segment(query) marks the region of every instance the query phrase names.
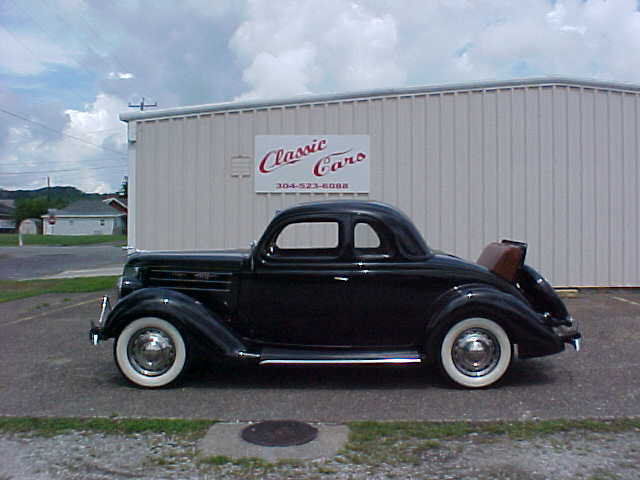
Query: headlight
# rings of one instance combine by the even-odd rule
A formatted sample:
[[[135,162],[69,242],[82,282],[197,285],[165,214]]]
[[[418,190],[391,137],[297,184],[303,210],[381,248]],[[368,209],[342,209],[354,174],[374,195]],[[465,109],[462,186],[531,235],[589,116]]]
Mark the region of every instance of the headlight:
[[[141,267],[137,266],[132,266],[128,264],[125,264],[123,271],[123,276],[125,279],[134,280],[139,280],[140,278]]]
[[[141,278],[141,267],[137,266],[132,266],[128,265],[124,265],[123,274],[118,281],[117,287],[118,293],[119,298],[121,298],[132,292],[132,291],[142,287]]]

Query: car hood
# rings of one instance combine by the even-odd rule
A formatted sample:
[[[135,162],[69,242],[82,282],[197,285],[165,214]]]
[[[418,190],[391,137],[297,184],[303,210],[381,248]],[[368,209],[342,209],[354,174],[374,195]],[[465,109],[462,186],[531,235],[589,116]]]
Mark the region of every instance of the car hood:
[[[250,256],[250,249],[236,249],[234,250],[197,250],[187,251],[183,250],[143,251],[137,251],[129,256],[127,263],[128,266],[147,266],[181,268],[197,268],[203,270],[223,270],[229,272],[239,271],[248,263]]]

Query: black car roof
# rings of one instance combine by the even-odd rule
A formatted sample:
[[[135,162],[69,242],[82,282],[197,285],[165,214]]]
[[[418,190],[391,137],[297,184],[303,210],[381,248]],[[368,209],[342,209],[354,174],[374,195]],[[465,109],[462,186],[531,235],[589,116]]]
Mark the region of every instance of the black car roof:
[[[403,247],[408,256],[424,258],[433,255],[422,236],[408,216],[396,207],[379,201],[367,201],[347,199],[304,203],[292,206],[278,213],[274,219],[280,221],[289,217],[303,216],[307,214],[325,214],[329,215],[338,214],[365,214],[385,224],[396,236],[398,243]]]

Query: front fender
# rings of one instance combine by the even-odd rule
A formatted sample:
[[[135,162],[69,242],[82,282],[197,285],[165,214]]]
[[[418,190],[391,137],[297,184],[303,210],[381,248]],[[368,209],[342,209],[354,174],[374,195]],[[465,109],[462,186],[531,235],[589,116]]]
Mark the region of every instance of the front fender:
[[[102,337],[106,339],[117,336],[126,325],[137,318],[144,316],[156,316],[170,321],[187,333],[196,344],[206,350],[211,348],[225,356],[235,358],[246,348],[239,339],[222,321],[215,313],[208,310],[201,303],[189,296],[173,290],[162,288],[145,288],[137,290],[121,299],[115,306],[105,321]]]
[[[515,296],[501,291],[492,286],[481,284],[471,284],[456,287],[446,292],[437,300],[428,316],[426,332],[427,339],[425,344],[434,347],[433,343],[437,341],[444,328],[451,322],[472,315],[486,315],[501,325],[509,336],[512,342],[524,346],[523,350],[528,352],[527,356],[537,356],[555,353],[564,350],[564,343],[550,328],[543,324],[543,319],[541,315],[533,310],[526,302]]]

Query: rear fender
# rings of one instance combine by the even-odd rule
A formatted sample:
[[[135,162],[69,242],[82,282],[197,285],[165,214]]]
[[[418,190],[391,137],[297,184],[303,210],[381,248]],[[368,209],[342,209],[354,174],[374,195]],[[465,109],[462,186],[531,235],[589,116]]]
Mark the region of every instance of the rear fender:
[[[455,287],[444,294],[436,301],[428,317],[426,332],[426,344],[433,348],[440,335],[450,322],[472,315],[485,315],[497,322],[504,328],[513,343],[528,345],[545,354],[555,353],[563,350],[564,345],[548,326],[544,326],[542,316],[533,310],[529,305],[519,298],[490,286],[482,284],[472,284],[463,286]]]
[[[235,334],[229,329],[215,313],[210,311],[201,303],[189,296],[173,290],[161,288],[144,288],[133,292],[120,300],[116,305],[106,320],[102,338],[116,337],[126,325],[137,318],[145,316],[156,316],[171,322],[188,334],[191,339],[202,351],[211,353],[211,349],[227,357],[238,358],[239,352],[244,351],[245,347]]]
[[[571,325],[566,307],[553,288],[544,277],[528,265],[524,265],[519,270],[516,277],[516,281],[524,295],[536,311],[550,316],[549,321],[559,325]]]

